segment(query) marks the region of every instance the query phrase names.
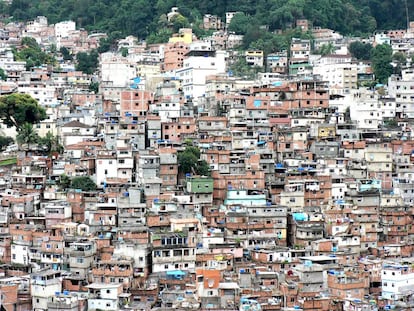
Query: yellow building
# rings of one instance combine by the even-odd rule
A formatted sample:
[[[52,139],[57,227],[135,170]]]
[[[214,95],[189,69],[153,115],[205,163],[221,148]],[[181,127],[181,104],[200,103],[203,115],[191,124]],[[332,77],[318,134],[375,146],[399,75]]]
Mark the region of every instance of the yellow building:
[[[334,124],[320,124],[318,128],[318,138],[321,139],[334,138],[336,135],[336,128]]]
[[[178,34],[173,34],[173,36],[169,39],[169,43],[173,43],[182,42],[186,44],[191,44],[193,40],[193,36],[192,29],[190,28],[183,28],[181,29],[180,29]]]

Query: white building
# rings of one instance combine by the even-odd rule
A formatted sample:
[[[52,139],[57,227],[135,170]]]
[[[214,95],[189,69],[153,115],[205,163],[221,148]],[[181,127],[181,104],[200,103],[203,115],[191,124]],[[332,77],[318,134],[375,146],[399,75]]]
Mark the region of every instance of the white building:
[[[403,118],[414,118],[414,69],[407,69],[402,72],[402,77],[396,76],[390,76],[388,83],[388,90],[391,97],[395,98],[396,110],[396,114]]]
[[[379,103],[377,95],[373,93],[362,93],[355,94],[354,99],[351,104],[350,109],[350,114],[351,120],[356,122],[359,129],[373,130],[377,130],[382,122],[381,104]]]
[[[132,181],[134,165],[134,159],[132,155],[132,151],[127,148],[122,149],[118,148],[117,153],[117,177],[119,178],[128,179],[128,181]]]
[[[87,286],[89,295],[88,304],[88,310],[103,310],[107,311],[114,310],[119,310],[119,300],[118,296],[122,293],[122,284],[109,284],[97,283],[93,283]]]
[[[182,80],[182,84],[184,95],[187,97],[196,99],[203,96],[206,91],[206,76],[213,75],[220,73],[224,73],[226,70],[226,61],[227,51],[190,51],[186,56],[182,69],[177,70],[176,75]]]
[[[14,264],[27,265],[28,263],[28,253],[29,247],[26,245],[12,244],[11,249],[11,263]]]
[[[73,21],[64,21],[55,24],[55,29],[56,45],[57,49],[61,49],[61,40],[69,37],[70,33],[76,30],[76,23]]]
[[[32,86],[19,85],[18,88],[18,92],[21,93],[28,94],[32,97],[38,101],[39,105],[44,107],[58,104],[56,88],[53,86],[40,85]]]
[[[110,85],[114,87],[128,87],[133,84],[133,80],[137,75],[137,70],[134,62],[130,61],[128,58],[120,56],[119,54],[109,53],[109,52],[101,55],[100,70],[101,68],[101,80]]]
[[[47,305],[49,298],[53,297],[57,292],[61,292],[62,288],[61,273],[60,271],[50,270],[45,270],[38,272],[31,274],[31,290],[30,290],[32,297],[32,310],[49,310]]]
[[[72,121],[67,123],[60,128],[60,137],[62,138],[62,142],[64,146],[78,143],[83,141],[89,138],[90,139],[94,138],[96,130],[94,127],[84,124],[78,121]]]
[[[412,293],[414,289],[414,272],[410,266],[395,264],[384,264],[381,274],[382,286],[382,297],[393,301],[401,299]]]
[[[336,63],[332,64],[319,64],[313,67],[313,75],[319,75],[323,81],[328,81],[330,89],[334,89],[336,94],[348,93],[350,89],[357,89],[357,84],[358,80],[357,73],[357,65],[349,63]]]
[[[113,155],[99,155],[96,160],[96,183],[98,186],[103,185],[105,181],[106,182],[108,178],[117,178],[118,174],[118,169],[117,160],[115,156]]]

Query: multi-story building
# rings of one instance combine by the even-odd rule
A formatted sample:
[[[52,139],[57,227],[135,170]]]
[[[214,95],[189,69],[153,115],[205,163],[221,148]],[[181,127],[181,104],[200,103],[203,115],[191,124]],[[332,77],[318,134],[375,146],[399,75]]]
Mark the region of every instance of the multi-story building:
[[[410,296],[412,287],[414,282],[414,274],[410,266],[396,263],[384,263],[381,274],[382,287],[382,291],[381,296],[385,299],[391,303]]]
[[[151,242],[153,246],[152,255],[152,272],[154,273],[163,272],[171,270],[186,270],[194,271],[195,267],[196,253],[196,234],[195,227],[184,227],[183,229],[171,230],[171,233],[165,232],[154,232],[151,236]],[[171,225],[171,229],[173,229],[173,225]]]
[[[205,82],[207,76],[225,72],[226,70],[226,64],[225,60],[227,52],[223,51],[198,51],[194,50],[187,53],[183,63],[183,68],[176,70],[176,74],[182,81],[182,85],[184,96],[197,100],[205,94]]]
[[[64,252],[69,258],[69,267],[70,271],[73,275],[77,276],[82,279],[87,279],[89,275],[89,272],[93,265],[95,261],[96,249],[96,243],[93,241],[85,239],[86,240],[81,240],[70,243],[69,247],[65,248]]]
[[[61,271],[53,270],[45,270],[37,272],[31,274],[30,286],[30,290],[32,294],[32,306],[33,310],[48,310],[48,302],[51,297],[55,296],[56,292],[62,292]]]
[[[87,286],[88,290],[88,310],[97,310],[114,311],[119,309],[119,304],[121,299],[120,295],[122,292],[122,284],[110,284],[96,283],[92,283]]]

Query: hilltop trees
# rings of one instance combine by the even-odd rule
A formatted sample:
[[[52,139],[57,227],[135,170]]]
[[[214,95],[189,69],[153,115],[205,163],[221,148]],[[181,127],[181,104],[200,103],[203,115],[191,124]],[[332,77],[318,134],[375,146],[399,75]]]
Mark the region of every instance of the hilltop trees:
[[[249,0],[206,1],[186,0],[159,0],[150,2],[143,0],[121,0],[117,1],[99,0],[66,1],[50,0],[14,0],[10,5],[0,2],[1,12],[6,12],[16,20],[32,20],[41,15],[46,16],[51,24],[69,19],[76,22],[78,26],[91,31],[101,31],[109,34],[119,30],[119,37],[134,35],[143,39],[152,33],[158,33],[164,26],[158,25],[157,21],[162,15],[166,15],[172,7],[177,7],[184,18],[188,20],[188,25],[195,25],[200,16],[208,13],[218,15],[224,20],[226,12],[242,12],[261,25],[267,25],[270,31],[281,29],[287,29],[293,26],[296,19],[301,18],[306,18],[315,26],[333,29],[343,34],[356,34],[371,33],[376,29],[399,29],[405,26],[405,2],[392,0],[372,0],[368,1],[352,0]],[[414,1],[407,1],[409,17],[412,21],[414,14]]]

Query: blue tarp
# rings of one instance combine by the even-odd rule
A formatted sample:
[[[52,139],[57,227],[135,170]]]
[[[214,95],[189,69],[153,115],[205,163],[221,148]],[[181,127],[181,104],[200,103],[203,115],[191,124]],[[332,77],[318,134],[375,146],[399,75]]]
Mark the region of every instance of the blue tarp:
[[[180,270],[174,270],[170,271],[167,271],[167,275],[181,276],[185,275],[185,272],[184,272]]]
[[[293,217],[295,221],[307,221],[308,219],[308,218],[307,214],[303,213],[293,213]]]

